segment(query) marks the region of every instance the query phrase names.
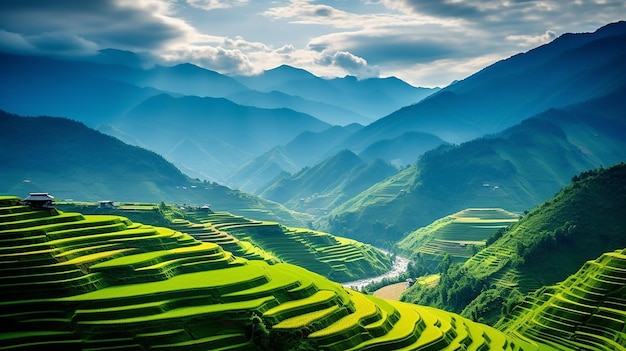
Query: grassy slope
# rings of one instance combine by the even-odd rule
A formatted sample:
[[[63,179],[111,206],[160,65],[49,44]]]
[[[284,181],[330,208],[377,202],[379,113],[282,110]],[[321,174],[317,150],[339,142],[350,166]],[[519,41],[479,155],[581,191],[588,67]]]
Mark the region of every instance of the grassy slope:
[[[60,213],[55,210],[35,211],[18,203],[19,197],[0,196],[0,318],[3,328],[0,334],[1,348],[6,350],[35,349],[45,346],[73,350],[147,349],[276,350],[315,350],[408,349],[453,350],[463,346],[470,349],[533,350],[526,342],[513,343],[502,333],[490,327],[472,322],[457,315],[432,308],[382,300],[349,290],[316,274],[290,264],[270,265],[263,261],[252,261],[237,257],[215,244],[196,240],[189,235],[171,229],[140,224],[118,216],[82,215],[78,213]]]
[[[337,205],[356,195],[370,186],[396,173],[396,168],[381,160],[377,160],[367,163],[350,151],[345,150],[309,168],[305,168],[292,176],[283,178],[267,186],[259,195],[264,198],[279,202],[296,211],[322,215],[327,213]]]
[[[519,292],[525,293],[545,285],[551,285],[563,280],[573,273],[585,262],[598,256],[604,252],[626,246],[626,219],[623,215],[626,210],[626,164],[621,163],[610,168],[585,173],[553,198],[547,201],[526,215],[500,238],[471,258],[456,272],[462,275],[468,288],[463,293],[460,287],[463,302],[450,309],[460,311],[464,309],[463,314],[490,323],[497,321],[506,310],[509,300],[519,297]],[[424,303],[425,298],[440,307],[449,308],[449,303],[437,298],[437,292],[445,288],[445,284],[430,292],[415,288],[406,295],[406,300]]]
[[[559,284],[541,289],[527,296],[521,304],[509,315],[505,316],[498,324],[498,328],[507,332],[510,336],[535,342],[550,344],[557,348],[612,350],[626,349],[626,332],[623,327],[626,322],[626,293],[626,248],[602,254],[598,259],[586,262],[580,270]]]
[[[520,216],[499,208],[470,208],[442,218],[409,234],[400,241],[397,246],[404,254],[412,256],[418,253],[423,257],[430,256],[430,260],[439,260],[446,252],[457,260],[464,261],[474,254],[474,250],[478,250],[484,247],[486,240],[497,232],[518,221]]]
[[[64,211],[78,212],[92,214],[111,214],[124,216],[136,222],[148,223],[166,227],[189,234],[198,240],[218,244],[224,249],[240,257],[252,260],[264,260],[270,263],[281,262],[295,264],[339,282],[355,280],[383,274],[391,269],[391,258],[369,246],[350,239],[342,238],[329,234],[302,228],[287,227],[276,222],[268,222],[251,219],[225,212],[204,211],[192,206],[179,207],[163,204],[145,204],[118,203],[115,208],[100,208],[96,203],[62,203],[57,206]]]

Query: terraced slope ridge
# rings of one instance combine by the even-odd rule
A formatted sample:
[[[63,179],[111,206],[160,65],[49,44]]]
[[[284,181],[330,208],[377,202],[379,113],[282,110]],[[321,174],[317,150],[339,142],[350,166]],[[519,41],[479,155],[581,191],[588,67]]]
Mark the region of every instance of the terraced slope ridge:
[[[188,234],[171,229],[135,223],[124,217],[61,212],[55,209],[34,210],[14,196],[0,196],[0,324],[0,350],[34,350],[44,348],[71,350],[294,350],[459,350],[533,350],[523,341],[514,343],[502,333],[490,327],[472,322],[457,315],[432,308],[382,300],[347,289],[321,276],[294,265],[281,263],[271,265],[264,261],[238,258],[214,243],[198,241]]]
[[[595,259],[604,253],[626,247],[626,163],[620,163],[610,167],[587,171],[573,177],[571,184],[563,189],[555,196],[524,215],[519,221],[505,230],[496,232],[491,244],[474,255],[461,265],[454,265],[446,268],[439,285],[431,289],[423,289],[418,283],[404,292],[402,300],[418,304],[431,304],[436,307],[455,312],[472,319],[493,325],[528,293],[546,286],[551,286],[567,279],[589,260]]]
[[[512,336],[550,345],[557,349],[608,350],[626,350],[626,249],[606,253],[595,260],[589,261],[576,273],[560,284],[543,288],[530,295],[507,317],[498,324]]]
[[[334,281],[343,282],[379,276],[392,269],[392,258],[388,255],[370,245],[334,235],[305,228],[289,227],[273,221],[261,221],[225,212],[215,212],[208,206],[178,206],[164,204],[141,204],[117,203],[113,206],[101,207],[99,203],[75,202],[67,202],[56,205],[62,210],[87,214],[112,214],[126,217],[134,221],[167,227],[190,235],[200,241],[219,244],[223,249],[239,257],[254,260],[265,260],[271,263],[281,262],[294,264],[322,275]]]
[[[334,281],[345,282],[384,274],[392,268],[391,258],[370,245],[361,243],[354,240],[304,228],[288,227],[275,222],[258,221],[224,212],[206,213],[192,219],[202,223],[205,232],[226,233],[241,241],[252,243],[254,247],[259,247],[284,262],[297,265],[324,276]],[[184,226],[179,229],[185,231]]]
[[[432,260],[437,260],[447,252],[455,261],[464,261],[471,257],[478,250],[484,248],[487,240],[497,232],[519,221],[519,215],[513,213],[500,208],[468,208],[442,218],[407,235],[397,245],[403,252],[412,255],[418,253],[424,257],[428,257]]]

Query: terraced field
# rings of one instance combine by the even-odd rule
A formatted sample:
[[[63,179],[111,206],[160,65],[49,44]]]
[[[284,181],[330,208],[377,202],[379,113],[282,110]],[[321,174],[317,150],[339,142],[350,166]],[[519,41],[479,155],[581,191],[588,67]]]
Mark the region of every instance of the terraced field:
[[[391,267],[391,261],[389,257],[370,246],[350,239],[339,237],[322,232],[301,228],[290,228],[274,222],[258,221],[223,212],[199,213],[194,217],[194,221],[199,222],[208,230],[225,233],[241,241],[250,243],[284,262],[295,264],[339,282],[351,281],[362,278],[380,275],[388,271]]]
[[[441,256],[447,252],[456,261],[465,261],[485,246],[485,241],[500,229],[508,226],[518,221],[520,216],[499,208],[471,208],[463,210],[434,222],[430,225],[419,229],[406,237],[398,243],[398,247],[406,253],[413,254],[417,252],[427,256]]]
[[[60,212],[56,210],[34,210],[18,203],[18,197],[0,196],[0,321],[3,327],[0,333],[0,350],[35,350],[45,348],[73,350],[289,350],[298,347],[319,350],[534,350],[533,346],[523,341],[514,341],[498,331],[453,314],[431,308],[383,300],[346,289],[339,284],[297,266],[283,263],[269,264],[265,261],[237,257],[217,244],[201,241],[177,230],[135,223],[123,217]],[[324,252],[328,259],[332,261],[333,252]]]
[[[214,212],[210,210],[188,206],[178,207],[172,205],[140,204],[119,203],[113,208],[99,208],[97,204],[82,203],[77,205],[70,203],[61,205],[62,208],[74,211],[83,210],[93,214],[116,214],[133,218],[139,221],[154,223],[189,234],[198,240],[217,244],[239,257],[254,260],[264,260],[270,263],[282,262],[295,264],[318,273],[339,282],[352,281],[383,274],[391,269],[391,258],[372,247],[352,240],[313,230],[289,227],[273,222],[259,221],[225,212]]]
[[[538,343],[550,345],[557,349],[612,350],[626,350],[626,300],[624,292],[626,288],[626,249],[606,253],[594,261],[589,261],[575,274],[556,286],[542,288],[530,295],[513,311],[512,315],[499,322],[499,328],[505,329],[509,335]]]

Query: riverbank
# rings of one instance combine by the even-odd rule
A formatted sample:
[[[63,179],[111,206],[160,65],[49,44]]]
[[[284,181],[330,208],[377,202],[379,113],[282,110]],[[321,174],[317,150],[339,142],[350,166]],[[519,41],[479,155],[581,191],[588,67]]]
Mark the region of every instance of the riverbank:
[[[382,275],[350,282],[342,283],[344,287],[359,291],[364,287],[372,283],[380,282],[387,278],[391,279],[399,277],[402,273],[406,272],[408,267],[409,261],[407,258],[396,256],[393,263],[392,269],[386,273]],[[388,252],[378,249],[386,254],[390,254]]]

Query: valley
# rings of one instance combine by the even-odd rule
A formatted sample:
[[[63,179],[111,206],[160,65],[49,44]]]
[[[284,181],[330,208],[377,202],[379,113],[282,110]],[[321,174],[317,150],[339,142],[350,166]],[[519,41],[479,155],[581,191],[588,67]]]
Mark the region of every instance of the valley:
[[[0,288],[0,350],[35,350],[48,347],[70,350],[300,350],[496,350],[529,351],[626,349],[626,87],[626,21],[617,21],[584,33],[565,33],[531,49],[500,60],[444,87],[416,87],[392,75],[329,77],[286,64],[248,74],[222,73],[191,63],[155,63],[147,53],[108,48],[91,55],[38,55],[0,50]]]

